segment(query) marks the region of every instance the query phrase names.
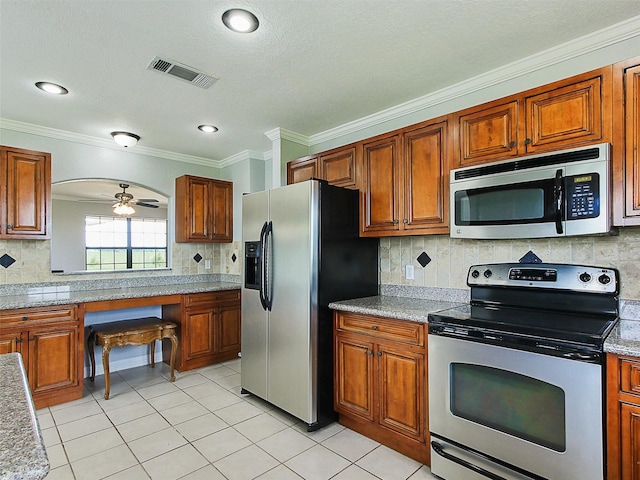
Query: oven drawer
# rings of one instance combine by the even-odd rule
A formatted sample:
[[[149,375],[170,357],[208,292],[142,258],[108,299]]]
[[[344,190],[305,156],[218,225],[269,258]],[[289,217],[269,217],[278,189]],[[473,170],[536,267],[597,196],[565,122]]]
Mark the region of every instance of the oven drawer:
[[[623,358],[619,358],[619,367],[620,389],[623,392],[638,395],[640,395],[640,363],[637,359]]]
[[[368,315],[362,315],[344,312],[337,312],[336,329],[339,331],[350,332],[367,335],[379,339],[383,339],[421,347],[425,345],[425,324],[404,320],[399,320],[389,319]]]

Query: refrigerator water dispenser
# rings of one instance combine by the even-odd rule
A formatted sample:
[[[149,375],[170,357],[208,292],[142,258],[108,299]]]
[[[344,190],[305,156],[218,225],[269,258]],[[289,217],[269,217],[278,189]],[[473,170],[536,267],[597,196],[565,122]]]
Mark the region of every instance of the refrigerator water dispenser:
[[[245,243],[245,282],[244,287],[248,289],[259,290],[261,281],[261,246],[259,241],[249,241]]]

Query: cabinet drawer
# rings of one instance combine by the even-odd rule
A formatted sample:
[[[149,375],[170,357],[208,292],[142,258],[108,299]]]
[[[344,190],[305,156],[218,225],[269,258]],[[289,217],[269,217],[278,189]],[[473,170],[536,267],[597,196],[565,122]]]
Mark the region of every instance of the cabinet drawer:
[[[622,392],[640,395],[640,361],[626,358],[619,358],[620,389]]]
[[[38,325],[46,323],[74,321],[78,321],[78,309],[77,305],[67,305],[63,306],[30,308],[15,310],[9,310],[0,312],[0,328],[7,325],[15,326],[16,324],[23,325]]]
[[[239,302],[240,298],[240,290],[228,290],[224,291],[218,291],[201,293],[191,294],[185,294],[185,308],[199,307],[210,304],[216,304],[214,305],[224,304],[231,302]]]
[[[371,336],[380,339],[384,339],[417,346],[424,346],[425,342],[424,338],[425,334],[424,324],[403,320],[396,320],[367,315],[363,315],[348,313],[336,312],[336,329],[341,331],[358,333]]]

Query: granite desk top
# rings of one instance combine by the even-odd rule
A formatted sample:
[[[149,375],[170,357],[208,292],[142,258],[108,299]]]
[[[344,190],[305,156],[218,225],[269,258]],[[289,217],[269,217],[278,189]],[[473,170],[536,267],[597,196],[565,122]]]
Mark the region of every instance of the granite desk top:
[[[240,289],[241,285],[238,283],[222,281],[207,281],[203,282],[190,282],[159,285],[145,285],[123,286],[118,288],[108,285],[113,288],[99,288],[100,284],[91,289],[77,289],[74,283],[26,288],[23,292],[15,291],[10,294],[0,296],[0,310],[4,310],[22,308],[84,303],[100,301],[137,298],[227,290]]]
[[[428,323],[428,314],[458,306],[460,303],[445,301],[428,299],[404,297],[386,296],[381,295],[356,299],[333,302],[329,304],[329,308],[336,310],[373,315],[390,318],[420,322],[424,323]]]
[[[0,355],[0,479],[5,480],[34,479],[42,479],[49,473],[49,462],[44,445],[32,400],[21,356],[18,352]]]

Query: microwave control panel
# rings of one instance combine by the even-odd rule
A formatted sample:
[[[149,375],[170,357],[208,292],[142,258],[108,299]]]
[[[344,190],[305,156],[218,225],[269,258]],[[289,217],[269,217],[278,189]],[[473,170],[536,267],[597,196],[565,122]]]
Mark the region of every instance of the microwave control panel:
[[[567,210],[566,214],[568,220],[576,220],[590,218],[597,218],[600,214],[599,181],[599,174],[595,173],[584,174],[571,176],[566,177],[565,184],[566,188]]]

